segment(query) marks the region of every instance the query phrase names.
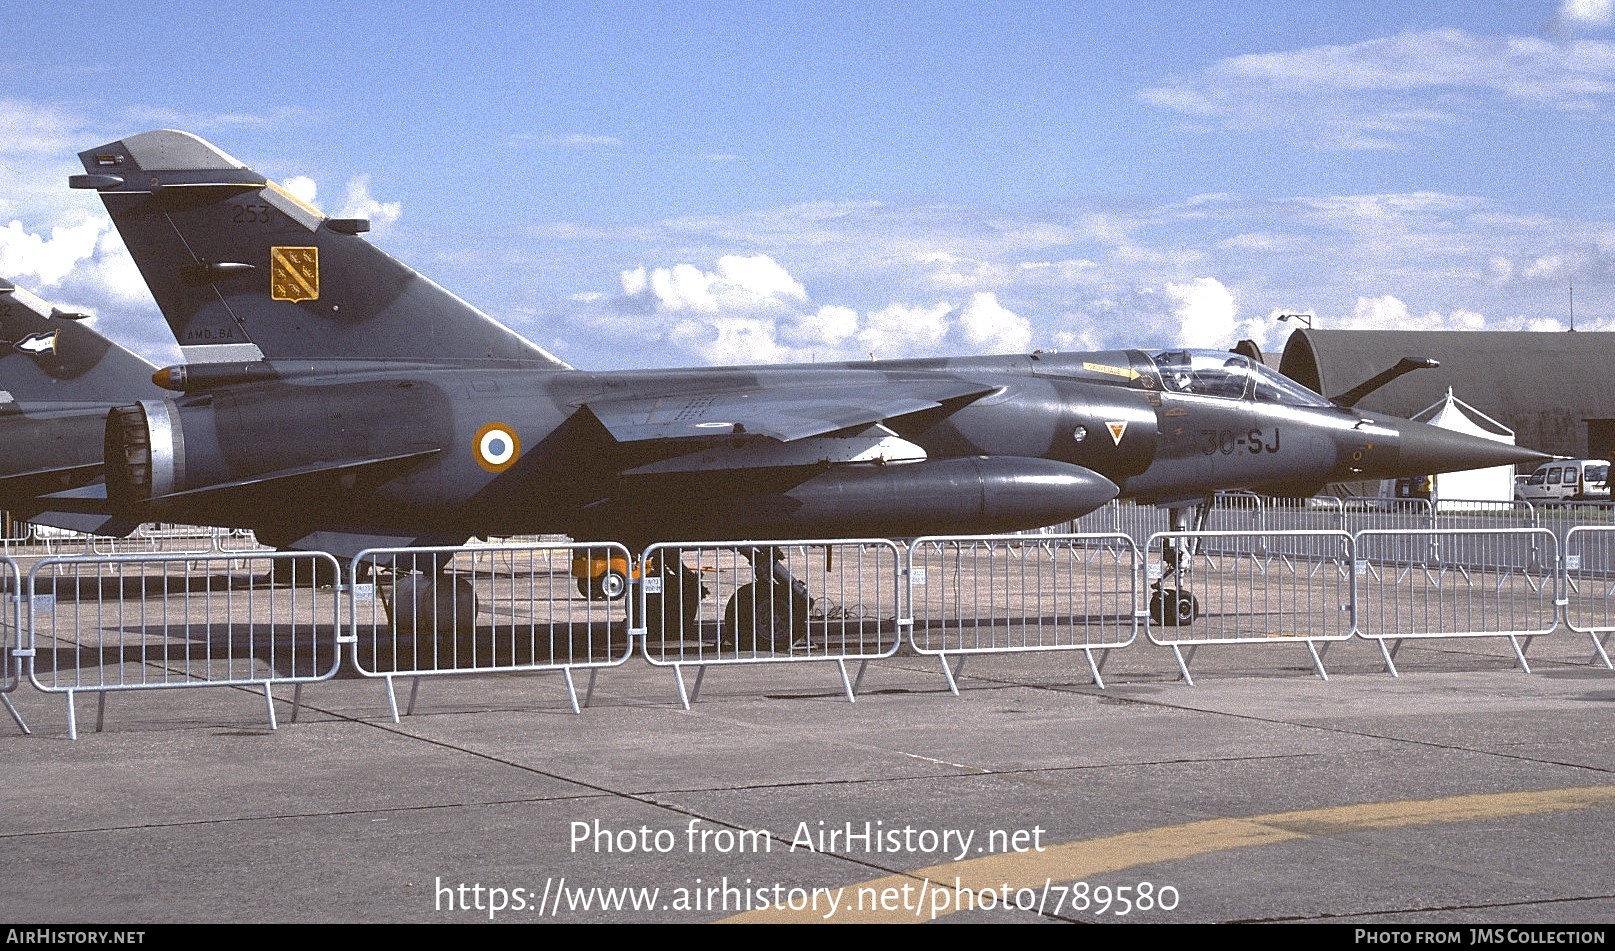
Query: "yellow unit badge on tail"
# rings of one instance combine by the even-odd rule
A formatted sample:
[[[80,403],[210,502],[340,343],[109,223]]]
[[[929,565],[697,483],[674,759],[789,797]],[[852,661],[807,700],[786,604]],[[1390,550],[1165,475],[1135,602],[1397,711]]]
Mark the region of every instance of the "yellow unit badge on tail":
[[[272,299],[290,301],[313,300],[319,298],[319,274],[318,247],[287,247],[277,246],[270,249],[270,287]]]

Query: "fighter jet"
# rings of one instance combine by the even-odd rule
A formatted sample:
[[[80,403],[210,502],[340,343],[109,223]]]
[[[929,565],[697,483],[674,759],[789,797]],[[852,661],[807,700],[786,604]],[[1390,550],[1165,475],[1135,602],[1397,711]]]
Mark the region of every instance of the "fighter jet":
[[[106,517],[68,512],[48,512],[38,496],[99,481],[103,474],[105,418],[109,409],[132,399],[160,397],[164,392],[150,378],[158,367],[108,339],[81,321],[87,315],[65,311],[4,280],[0,280],[0,508],[26,519],[94,534],[109,530],[127,532],[133,525],[109,525]]]
[[[328,218],[206,141],[179,131],[153,131],[87,150],[72,186],[98,192],[190,362],[156,374],[167,395],[122,404],[108,415],[105,498],[83,490],[58,499],[132,518],[249,528],[271,545],[348,554],[376,545],[458,544],[473,536],[556,533],[641,547],[653,542],[1001,532],[1063,523],[1119,497],[1186,506],[1225,488],[1307,493],[1334,481],[1394,477],[1541,460],[1542,454],[1338,405],[1237,354],[1179,350],[1028,354],[823,364],[623,371],[575,370],[368,243],[363,220]],[[660,566],[665,592],[650,610],[692,616],[695,588],[671,566]],[[1181,614],[1176,591],[1157,591],[1160,612]]]

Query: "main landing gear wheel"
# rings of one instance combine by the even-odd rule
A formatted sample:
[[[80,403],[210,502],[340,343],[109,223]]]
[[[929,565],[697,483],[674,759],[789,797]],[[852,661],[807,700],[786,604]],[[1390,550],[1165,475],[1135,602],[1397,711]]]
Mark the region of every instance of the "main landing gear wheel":
[[[591,600],[616,601],[624,597],[628,588],[628,579],[623,573],[613,570],[609,570],[598,576],[591,578],[579,578],[576,583],[580,593]]]
[[[1161,626],[1187,626],[1193,623],[1199,612],[1197,599],[1192,593],[1175,589],[1167,588],[1153,590],[1149,603],[1149,615],[1152,622]]]
[[[750,549],[740,553],[751,561],[755,580],[737,589],[725,607],[723,633],[738,649],[761,651],[788,651],[795,640],[806,637],[811,601],[805,584],[791,576],[777,548]]]
[[[738,588],[727,604],[724,617],[724,631],[741,650],[788,651],[795,640],[806,636],[811,600],[801,582],[793,579],[788,587],[777,584],[772,579],[750,583]]]

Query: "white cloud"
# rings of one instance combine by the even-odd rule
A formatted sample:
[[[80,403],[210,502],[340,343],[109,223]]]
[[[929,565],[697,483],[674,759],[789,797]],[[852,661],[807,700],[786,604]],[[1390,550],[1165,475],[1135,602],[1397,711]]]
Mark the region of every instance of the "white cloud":
[[[784,362],[790,352],[776,340],[774,322],[765,319],[742,317],[719,317],[707,320],[682,320],[675,323],[670,332],[670,341],[684,348],[702,353],[710,363],[727,365]]]
[[[690,264],[647,270],[643,267],[620,273],[623,290],[628,297],[647,299],[660,309],[674,312],[691,310],[716,314],[722,308],[727,310],[765,308],[777,310],[808,299],[806,289],[768,255],[726,255],[718,259],[716,271],[706,272]]]
[[[151,304],[150,292],[140,272],[122,239],[115,229],[108,229],[101,236],[98,242],[95,256],[90,265],[93,282],[107,290],[119,304],[138,303]]]
[[[1550,26],[1554,31],[1562,34],[1583,30],[1592,30],[1610,26],[1615,20],[1615,0],[1563,0]]]
[[[822,348],[827,353],[834,353],[857,332],[859,324],[859,313],[852,308],[838,305],[824,305],[811,314],[804,313],[784,328],[784,336],[798,350],[806,349],[815,354]]]
[[[551,138],[547,140],[550,144],[576,148],[607,147],[615,147],[623,144],[623,140],[615,136],[594,134],[573,134],[567,136]]]
[[[898,300],[869,310],[813,300],[802,283],[768,255],[722,255],[711,271],[687,263],[651,268],[642,266],[620,272],[621,295],[607,302],[588,294],[571,294],[572,304],[585,309],[577,321],[611,340],[607,346],[631,349],[660,364],[692,360],[708,363],[762,363],[858,360],[872,354],[880,360],[954,353],[1027,352],[1033,335],[1031,321],[1003,306],[995,292],[972,292],[962,307],[946,299],[920,305]]]
[[[580,366],[691,366],[744,356],[744,362],[835,360],[1025,351],[1034,346],[1064,350],[1193,345],[1225,349],[1248,337],[1264,347],[1284,341],[1293,326],[1275,321],[1280,312],[1313,313],[1318,327],[1422,325],[1428,315],[1441,326],[1523,329],[1565,320],[1567,283],[1574,280],[1579,330],[1615,313],[1615,226],[1602,219],[1513,213],[1497,199],[1427,192],[1250,199],[1235,195],[1150,206],[1088,203],[1029,211],[1023,221],[1001,212],[985,234],[978,213],[929,206],[908,212],[886,205],[804,206],[709,220],[699,229],[689,220],[641,228],[625,239],[667,249],[683,262],[621,270],[621,289],[590,301],[575,298],[596,288],[569,286],[555,297],[557,311],[523,330],[536,336],[561,325],[596,353],[567,352]],[[1358,301],[1401,300],[1411,316],[1376,321],[1377,308]],[[939,282],[938,275],[982,275],[978,282]],[[668,333],[678,321],[691,321],[677,342]],[[744,319],[755,323],[720,328],[721,319]],[[775,249],[765,255],[734,247]],[[1003,322],[996,336],[989,315]]]
[[[867,315],[863,328],[857,335],[857,340],[863,349],[872,353],[876,359],[887,359],[935,352],[947,335],[949,327],[947,319],[954,308],[944,301],[928,307],[893,304]]]
[[[106,222],[89,219],[72,226],[52,226],[49,238],[27,231],[21,221],[14,220],[0,230],[0,274],[19,281],[30,281],[47,288],[57,285],[70,274],[78,263],[92,257]]]
[[[336,217],[368,219],[373,230],[379,231],[396,222],[401,217],[401,202],[382,202],[372,197],[369,190],[370,175],[362,174],[352,178],[347,182],[345,200]]]
[[[1437,29],[1343,45],[1321,46],[1275,53],[1251,54],[1224,59],[1192,76],[1173,77],[1138,94],[1144,102],[1233,129],[1285,131],[1326,149],[1379,149],[1399,147],[1407,137],[1475,113],[1504,106],[1606,113],[1615,99],[1615,45],[1594,41],[1560,42],[1525,36],[1485,37],[1454,29]]]
[[[1232,292],[1215,278],[1201,277],[1182,283],[1168,283],[1165,288],[1167,296],[1172,300],[1179,323],[1178,342],[1187,347],[1196,348],[1225,347],[1234,334],[1238,307],[1234,302]]]
[[[982,292],[974,294],[958,320],[972,349],[987,353],[1005,353],[1026,352],[1031,349],[1032,330],[1029,322],[1001,305],[995,293]]]
[[[1568,330],[1568,321],[1549,316],[1520,314],[1503,317],[1490,317],[1468,308],[1456,307],[1447,311],[1430,310],[1416,314],[1403,300],[1393,295],[1386,295],[1359,298],[1350,314],[1319,316],[1317,326],[1331,329],[1370,330],[1503,331],[1559,332]],[[1608,316],[1577,319],[1577,329],[1587,331],[1607,331],[1615,328],[1615,320]]]
[[[300,175],[291,177],[279,183],[286,191],[307,204],[317,207],[317,200],[318,186],[313,178],[306,176]]]
[[[357,218],[369,220],[373,231],[381,231],[401,218],[401,202],[381,202],[370,194],[370,177],[367,173],[351,177],[346,184],[344,199],[334,218]],[[280,184],[285,190],[308,205],[318,208],[318,186],[315,180],[305,175],[291,176]]]

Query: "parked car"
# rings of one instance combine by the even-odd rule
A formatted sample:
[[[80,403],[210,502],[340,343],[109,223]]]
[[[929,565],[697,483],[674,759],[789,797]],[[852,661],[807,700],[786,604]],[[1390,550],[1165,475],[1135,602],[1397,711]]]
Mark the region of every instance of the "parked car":
[[[1543,464],[1522,482],[1517,482],[1515,493],[1517,499],[1536,502],[1579,501],[1608,501],[1611,497],[1609,478],[1610,461],[1601,459],[1567,459]]]

